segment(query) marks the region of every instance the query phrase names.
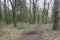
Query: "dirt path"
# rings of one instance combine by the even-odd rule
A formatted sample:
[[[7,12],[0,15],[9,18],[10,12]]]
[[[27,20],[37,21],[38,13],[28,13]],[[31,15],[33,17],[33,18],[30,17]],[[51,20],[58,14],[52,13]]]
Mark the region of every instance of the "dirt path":
[[[52,29],[52,25],[50,24],[39,24],[41,25],[36,25],[30,29],[28,30],[27,30],[20,35],[19,36],[16,40],[60,40],[60,30],[55,31],[53,30]]]
[[[42,32],[43,33],[41,29],[41,26],[40,25],[36,25],[36,26],[22,33],[16,40],[41,40],[42,36]]]

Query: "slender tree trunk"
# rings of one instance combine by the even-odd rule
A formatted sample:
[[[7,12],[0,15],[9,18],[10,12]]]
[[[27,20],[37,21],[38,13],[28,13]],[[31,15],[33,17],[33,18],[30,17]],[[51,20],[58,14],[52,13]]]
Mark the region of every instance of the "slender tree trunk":
[[[7,14],[7,10],[6,7],[7,9],[6,4],[6,0],[4,0],[4,11],[5,19],[4,17],[5,21],[5,24],[9,23],[8,22]]]
[[[0,30],[3,25],[2,22],[2,9],[1,0],[0,1]]]
[[[32,19],[31,8],[31,0],[30,0],[30,4],[29,11],[29,23],[31,24],[32,23]]]
[[[7,12],[8,16],[7,14],[8,18],[8,23],[11,23],[10,16],[11,12],[10,14],[9,5],[9,0],[7,0],[7,6],[8,4]],[[12,16],[12,15],[11,14],[11,16]]]
[[[59,28],[59,12],[57,11],[59,8],[59,0],[54,0],[54,4],[53,13],[54,13],[53,18],[54,18],[53,25],[53,30],[58,30]]]
[[[13,24],[14,24],[14,27],[18,26],[16,25],[16,12],[15,11],[16,11],[15,8],[16,8],[16,0],[15,0],[15,3],[14,4],[11,2],[11,0],[9,0],[12,6],[12,13],[13,13]],[[14,4],[15,4],[15,5]]]
[[[24,22],[27,22],[27,19],[29,19],[27,18],[27,7],[26,7],[26,0],[23,1],[23,16],[25,17],[23,19]],[[27,19],[26,18],[27,18]]]
[[[36,3],[34,1],[36,0],[33,0],[33,24],[37,23],[36,22]]]
[[[46,10],[45,21],[46,24],[48,21],[48,15],[49,7],[50,3],[48,3],[48,8]]]
[[[45,19],[46,13],[46,7],[45,9],[46,5],[46,0],[44,0],[44,8],[41,15],[41,23],[45,23]]]
[[[2,19],[1,8],[1,0],[0,1],[0,22]]]
[[[24,2],[23,4],[24,0],[20,0],[20,21],[22,21],[23,23],[24,19],[23,21],[24,17],[23,13],[24,11]]]
[[[15,0],[15,6],[13,8],[13,17],[14,27],[18,26],[16,24],[16,2],[18,1]]]

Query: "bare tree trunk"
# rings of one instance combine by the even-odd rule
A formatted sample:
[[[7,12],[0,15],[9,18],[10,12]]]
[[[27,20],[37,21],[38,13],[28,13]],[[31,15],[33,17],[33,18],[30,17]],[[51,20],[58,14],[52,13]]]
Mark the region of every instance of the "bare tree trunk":
[[[10,14],[9,5],[9,0],[7,0],[7,6],[8,4],[7,11],[8,16],[7,14],[8,19],[8,23],[11,23],[10,16],[11,12]],[[12,16],[12,15],[11,14],[11,16]]]
[[[6,4],[6,0],[4,0],[4,15],[3,13],[4,17],[4,21],[6,25],[7,22],[7,15]]]
[[[0,22],[2,18],[1,9],[1,0],[0,1]]]
[[[1,6],[2,8],[1,1],[1,0],[0,1],[0,30],[2,26],[2,21],[1,23],[2,19],[2,11],[1,13],[2,9]]]
[[[30,4],[29,11],[29,23],[31,24],[32,23],[32,19],[31,8],[31,0],[30,0]]]
[[[54,18],[53,25],[53,30],[58,30],[59,28],[59,12],[57,11],[59,8],[59,0],[54,0],[54,4],[53,13],[54,13],[53,18]]]
[[[14,27],[18,26],[16,24],[16,11],[15,13],[16,9],[15,11],[16,5],[16,0],[15,1],[14,5],[11,1],[12,0],[9,0],[12,6],[12,10],[13,16],[13,21]]]
[[[36,22],[36,2],[35,1],[37,0],[33,0],[33,24],[37,23]]]
[[[42,12],[41,19],[41,23],[45,23],[45,19],[46,13],[46,0],[44,0],[44,8]]]

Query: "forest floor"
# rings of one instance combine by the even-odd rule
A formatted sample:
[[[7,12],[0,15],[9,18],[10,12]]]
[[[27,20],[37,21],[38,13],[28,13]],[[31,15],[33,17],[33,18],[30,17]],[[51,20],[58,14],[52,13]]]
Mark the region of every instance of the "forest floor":
[[[0,40],[60,40],[60,31],[57,30],[57,31],[52,30],[52,25],[50,24],[33,24],[35,25],[31,25],[31,27],[26,29],[17,29],[11,26],[12,27],[5,27],[4,30],[3,35],[4,33],[4,35],[0,37]]]
[[[26,30],[20,35],[19,36],[16,40],[60,40],[60,31],[56,31],[52,30],[52,25],[50,24],[39,24],[41,25],[36,25],[30,29],[28,30]]]

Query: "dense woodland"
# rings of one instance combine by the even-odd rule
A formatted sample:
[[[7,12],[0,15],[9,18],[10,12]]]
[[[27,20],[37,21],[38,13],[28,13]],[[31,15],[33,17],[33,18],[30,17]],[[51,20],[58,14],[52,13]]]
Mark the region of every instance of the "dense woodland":
[[[15,28],[17,25],[15,25],[19,22],[27,22],[31,24],[42,23],[44,24],[49,23],[48,20],[48,16],[49,12],[48,14],[49,10],[48,12],[51,2],[53,1],[51,0],[47,2],[47,0],[44,0],[44,4],[43,2],[44,7],[42,8],[38,8],[41,6],[37,6],[37,2],[38,4],[39,0],[29,0],[29,3],[31,4],[25,5],[27,4],[26,0],[4,0],[3,3],[3,5],[1,1],[1,0],[0,1],[0,20],[2,23],[3,24],[9,24],[13,23]],[[59,13],[59,0],[54,1],[56,0],[54,0],[53,11],[52,10],[52,15],[50,23],[53,23],[53,30],[54,29],[58,28],[58,24],[59,16],[58,17]],[[9,2],[10,2],[12,9],[9,9]],[[31,5],[28,7],[26,6]],[[46,7],[47,4],[47,9]],[[7,5],[8,5],[8,6],[7,7]],[[42,9],[43,9],[43,10],[42,11]],[[58,11],[57,12],[57,10],[58,10]],[[52,21],[53,19],[53,22]]]
[[[59,11],[60,13],[60,0],[43,0],[42,6],[41,7],[39,1],[41,0],[28,0],[28,3],[27,0],[2,0],[4,1],[0,0],[0,27],[4,27],[6,25],[13,24],[14,26],[12,27],[17,27],[18,25],[16,24],[21,23],[28,23],[33,25],[34,24],[40,24],[38,25],[43,24],[52,24],[52,30],[60,30],[59,20],[60,18]],[[51,14],[49,17],[50,12]],[[49,11],[50,10],[52,11]]]

